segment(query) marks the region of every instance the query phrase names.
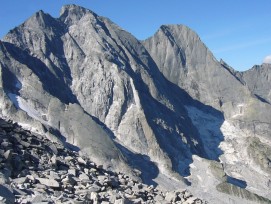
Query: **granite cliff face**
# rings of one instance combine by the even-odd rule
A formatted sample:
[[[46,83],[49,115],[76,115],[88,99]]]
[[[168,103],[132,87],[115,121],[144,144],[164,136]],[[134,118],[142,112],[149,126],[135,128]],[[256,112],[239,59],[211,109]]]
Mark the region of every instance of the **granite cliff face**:
[[[262,151],[262,147],[270,149],[270,135],[271,107],[269,103],[268,80],[269,69],[259,71],[258,80],[251,80],[251,72],[238,73],[224,63],[218,62],[196,34],[187,27],[179,25],[163,25],[153,37],[141,42],[106,18],[100,16],[87,9],[73,5],[67,5],[62,8],[59,19],[39,11],[21,25],[9,32],[0,43],[0,65],[1,69],[0,88],[0,117],[11,119],[24,127],[81,152],[89,156],[96,164],[104,164],[105,168],[124,171],[136,179],[140,178],[146,183],[172,189],[184,187],[207,199],[214,202],[220,195],[222,203],[228,200],[250,199],[249,193],[253,193],[270,199],[270,157],[269,151]],[[222,181],[212,169],[209,161],[219,161],[224,165],[220,168],[226,179]],[[248,192],[238,194],[239,188]],[[202,177],[211,177],[205,182]],[[257,202],[257,195],[252,198]],[[228,185],[238,186],[233,188]]]

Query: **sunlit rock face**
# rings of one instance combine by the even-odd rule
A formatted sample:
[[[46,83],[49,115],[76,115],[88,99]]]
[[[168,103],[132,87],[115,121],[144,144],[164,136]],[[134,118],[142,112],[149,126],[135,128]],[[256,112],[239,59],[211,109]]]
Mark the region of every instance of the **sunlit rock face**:
[[[270,149],[270,127],[271,115],[269,86],[270,65],[264,65],[243,73],[236,72],[223,61],[218,62],[196,34],[186,26],[178,25],[163,25],[154,36],[141,42],[105,17],[101,17],[89,10],[75,5],[67,5],[62,8],[59,19],[39,11],[19,26],[9,32],[0,43],[0,65],[1,69],[0,88],[0,117],[11,119],[26,128],[58,141],[87,155],[97,164],[103,164],[106,168],[126,172],[136,179],[140,178],[146,183],[157,185],[167,189],[174,189],[182,187],[189,188],[199,194],[207,193],[201,196],[211,200],[221,195],[221,189],[227,191],[223,198],[239,201],[243,194],[237,195],[226,188],[230,187],[222,182],[245,189],[250,192],[270,199],[270,154],[262,148]],[[207,174],[215,181],[207,183],[204,191],[196,185],[201,177],[198,173],[207,169],[211,161],[221,162],[221,171],[225,173],[226,180],[217,180],[216,170]],[[219,187],[212,190],[208,190],[208,185],[219,185]]]

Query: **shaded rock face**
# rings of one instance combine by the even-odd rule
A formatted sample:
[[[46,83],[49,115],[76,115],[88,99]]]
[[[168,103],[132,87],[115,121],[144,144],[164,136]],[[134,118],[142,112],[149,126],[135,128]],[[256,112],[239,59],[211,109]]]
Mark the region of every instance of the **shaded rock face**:
[[[73,5],[67,5],[62,8],[59,19],[39,11],[21,25],[8,33],[0,43],[0,116],[17,122],[24,127],[75,150],[79,150],[97,164],[103,164],[105,168],[125,172],[135,179],[139,176],[146,183],[174,189],[185,186],[197,179],[197,175],[191,175],[191,167],[194,163],[193,155],[212,160],[221,161],[223,165],[219,175],[226,174],[233,178],[245,181],[249,189],[262,196],[271,198],[267,187],[269,171],[264,170],[269,155],[260,152],[266,159],[264,165],[250,149],[260,145],[246,143],[247,138],[258,137],[262,142],[270,141],[270,131],[271,111],[270,104],[255,96],[260,89],[254,90],[252,85],[247,85],[249,80],[245,73],[237,73],[225,63],[216,61],[212,54],[195,33],[187,27],[179,25],[162,26],[154,36],[141,42],[106,18],[100,16],[87,9]],[[267,101],[266,91],[262,91],[258,95]],[[264,174],[256,171],[258,167],[268,174]],[[215,188],[207,196],[216,194]],[[258,164],[256,168],[252,165],[252,161]],[[204,166],[205,160],[200,160]],[[255,182],[256,176],[260,182]],[[43,183],[49,182],[41,179]],[[52,185],[57,185],[53,180]],[[8,151],[5,156],[9,156]]]

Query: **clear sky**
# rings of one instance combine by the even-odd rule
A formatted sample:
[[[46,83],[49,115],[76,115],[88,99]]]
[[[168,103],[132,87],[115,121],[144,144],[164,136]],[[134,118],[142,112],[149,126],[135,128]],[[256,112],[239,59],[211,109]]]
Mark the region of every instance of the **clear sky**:
[[[262,63],[264,59],[271,61],[271,0],[54,0],[3,0],[0,4],[0,39],[11,29],[20,24],[40,9],[54,17],[58,17],[62,5],[69,4],[76,4],[87,8],[93,11],[99,15],[107,17],[127,31],[131,33],[140,40],[145,39],[153,35],[162,24],[183,24],[188,26],[192,29],[197,32],[202,40],[213,53],[218,60],[221,58],[234,68],[239,71],[250,69],[253,65]]]

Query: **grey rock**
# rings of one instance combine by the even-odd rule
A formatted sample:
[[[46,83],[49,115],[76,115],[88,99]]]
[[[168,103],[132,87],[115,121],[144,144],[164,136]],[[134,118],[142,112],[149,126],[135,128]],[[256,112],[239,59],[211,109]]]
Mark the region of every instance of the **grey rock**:
[[[175,201],[177,197],[177,193],[175,192],[168,192],[165,197],[165,200],[169,202],[175,202]]]
[[[53,144],[50,144],[49,147],[54,154],[57,155],[58,153],[57,147]]]
[[[184,202],[182,203],[186,204],[194,204],[197,198],[195,197],[190,197]]]
[[[65,159],[68,163],[69,162],[74,160],[74,158],[70,156],[66,156]]]
[[[1,202],[9,204],[11,204],[15,203],[15,195],[14,195],[12,190],[8,186],[0,184],[0,197],[2,197]]]
[[[1,172],[0,173],[0,184],[7,184],[9,181],[9,179],[7,175],[6,175]]]
[[[90,199],[94,202],[92,203],[97,203],[99,199],[99,197],[97,193],[95,192],[91,192],[90,197]]]
[[[255,137],[253,137],[248,139],[249,147],[248,145],[247,151],[250,156],[255,163],[258,164],[261,169],[266,172],[271,173],[271,147],[268,145],[261,142],[259,138]]]
[[[8,142],[2,142],[1,145],[2,147],[6,148],[10,146],[11,144]]]
[[[124,190],[124,192],[130,195],[134,194],[133,193],[133,192],[130,188],[126,188],[128,189]]]
[[[79,175],[79,179],[82,180],[89,180],[89,176],[84,173],[82,173]]]
[[[54,18],[40,10],[22,24],[9,32],[0,42],[0,116],[22,124],[33,132],[39,133],[40,137],[31,136],[28,131],[23,135],[10,123],[3,123],[1,135],[18,134],[13,140],[20,144],[13,148],[13,143],[1,136],[1,155],[9,159],[5,164],[10,176],[16,178],[24,167],[33,175],[35,171],[47,169],[46,164],[60,175],[60,179],[53,177],[51,187],[60,185],[59,180],[65,181],[66,189],[62,202],[74,199],[73,188],[66,180],[70,168],[78,168],[78,172],[72,172],[73,178],[78,183],[78,188],[89,188],[93,182],[90,178],[97,181],[105,169],[118,172],[124,172],[128,175],[120,176],[117,182],[101,181],[104,192],[109,188],[125,189],[138,185],[130,179],[139,181],[139,175],[147,183],[156,182],[164,188],[178,188],[186,186],[189,179],[196,184],[201,179],[195,179],[195,175],[188,176],[193,166],[193,155],[212,160],[220,160],[224,165],[222,169],[216,162],[208,171],[211,181],[222,183],[225,179],[225,172],[242,177],[247,180],[250,188],[270,197],[266,184],[266,176],[254,171],[254,167],[246,165],[253,162],[270,176],[269,167],[269,153],[271,110],[269,102],[269,72],[264,65],[247,73],[239,73],[235,71],[223,61],[218,62],[213,55],[201,41],[198,35],[186,26],[176,25],[163,25],[153,37],[141,42],[106,18],[100,16],[87,9],[73,5],[68,5],[63,7],[59,18]],[[147,193],[143,199],[152,199],[156,189],[144,186],[143,190],[136,187],[131,190]],[[260,141],[268,141],[264,145],[246,142],[247,135],[258,137]],[[207,195],[211,198],[220,194],[209,186]],[[66,145],[75,151],[70,153],[72,159],[62,152]],[[29,156],[23,155],[19,151],[12,154],[7,152],[12,149],[25,151]],[[45,179],[48,175],[38,172],[37,179]],[[205,161],[201,160],[198,172],[207,170],[202,167]],[[1,169],[4,164],[6,158],[1,156]],[[29,186],[36,183],[35,179],[30,179]],[[91,167],[88,158],[97,164]],[[248,158],[242,157],[247,149]],[[43,154],[50,144],[48,154]],[[263,146],[268,151],[260,151]],[[140,170],[134,173],[133,168]],[[252,80],[253,74],[258,76]],[[80,150],[80,156],[75,152]],[[74,177],[79,175],[79,180]]]
[[[29,147],[30,145],[31,144],[22,140],[20,140],[19,143],[25,147]]]
[[[50,171],[50,173],[48,177],[52,179],[54,179],[58,181],[61,179],[59,175],[55,172],[54,171]]]
[[[97,176],[97,177],[99,181],[103,181],[107,179],[107,176],[103,175],[101,175]]]
[[[77,189],[76,194],[88,194],[94,192],[99,192],[101,189],[101,187],[97,186],[92,186],[87,189],[82,190],[78,190]]]
[[[251,192],[247,190],[236,186],[231,184],[227,183],[224,182],[216,186],[217,189],[222,192],[225,193],[236,196],[243,198],[247,200],[249,200],[261,203],[271,203],[271,201],[265,198]]]
[[[77,182],[72,175],[68,175],[67,177],[62,180],[62,183],[70,183],[73,187]]]
[[[221,163],[214,161],[213,160],[210,164],[210,167],[211,171],[216,178],[223,182],[225,182],[227,179],[227,177],[223,169],[223,167]]]
[[[10,160],[12,157],[12,150],[8,150],[4,153],[4,157],[8,160]]]
[[[35,181],[37,177],[36,175],[27,175],[27,178],[33,182],[35,182]]]
[[[42,184],[48,186],[48,187],[59,188],[60,186],[59,182],[55,181],[57,180],[52,179],[40,178],[36,178],[36,180],[37,180]]]
[[[78,157],[78,161],[80,165],[81,164],[86,165],[86,161],[81,157]]]
[[[48,141],[43,141],[45,138],[38,138],[35,142],[30,139],[32,141],[30,146],[24,150],[24,154],[20,155],[15,152],[19,149],[14,148],[14,154],[18,156],[23,160],[29,156],[26,152],[33,154],[42,159],[35,161],[35,164],[41,168],[46,167],[42,170],[35,168],[24,173],[17,175],[17,178],[12,177],[11,183],[14,195],[16,195],[16,199],[15,202],[21,203],[25,203],[29,202],[34,203],[44,203],[59,202],[63,203],[67,202],[82,203],[90,201],[97,204],[102,202],[107,203],[144,203],[146,199],[149,202],[154,202],[155,196],[157,194],[162,195],[162,192],[152,186],[148,186],[133,180],[127,175],[104,170],[102,165],[98,166],[87,158],[83,158],[85,162],[78,164],[71,162],[78,158],[78,154],[67,149],[63,149],[58,152],[58,156],[55,155],[53,151],[38,151],[32,147],[32,143],[39,143],[39,147],[41,150],[45,150],[48,143]],[[70,165],[68,170],[61,170],[54,166],[64,164],[68,161]],[[163,196],[160,197],[156,196],[160,203],[165,203],[163,200]],[[124,180],[124,185],[119,185],[119,180]],[[15,137],[20,138],[23,136],[19,134]],[[79,178],[78,178],[73,175],[79,173]],[[12,168],[13,167],[9,166],[5,169]],[[89,179],[91,175],[91,181]],[[78,179],[83,178],[83,180]]]
[[[46,201],[46,199],[43,195],[39,194],[37,195],[33,198],[31,202],[34,203],[41,203],[45,201]]]
[[[201,101],[205,104],[209,104],[218,108],[221,108],[213,102],[219,98],[221,103],[234,102],[240,102],[244,100],[240,96],[247,97],[249,93],[246,89],[233,75],[218,62],[210,51],[201,41],[199,36],[194,31],[187,27],[182,25],[162,25],[153,37],[152,37],[142,42],[145,46],[158,66],[159,69],[167,79],[185,90],[194,98]],[[210,95],[205,95],[207,89]],[[220,76],[222,80],[215,80]]]
[[[165,200],[165,198],[164,197],[160,195],[156,195],[154,198],[155,201],[157,202],[161,202]],[[169,199],[170,201],[170,198],[166,198]]]
[[[121,199],[116,200],[114,204],[131,204],[132,202],[125,198],[121,198]]]
[[[13,193],[16,197],[16,195],[25,196],[27,195],[27,193],[17,188],[13,188]]]
[[[12,179],[12,181],[18,184],[22,184],[22,183],[26,182],[27,178],[28,177],[22,177],[18,178]]]

